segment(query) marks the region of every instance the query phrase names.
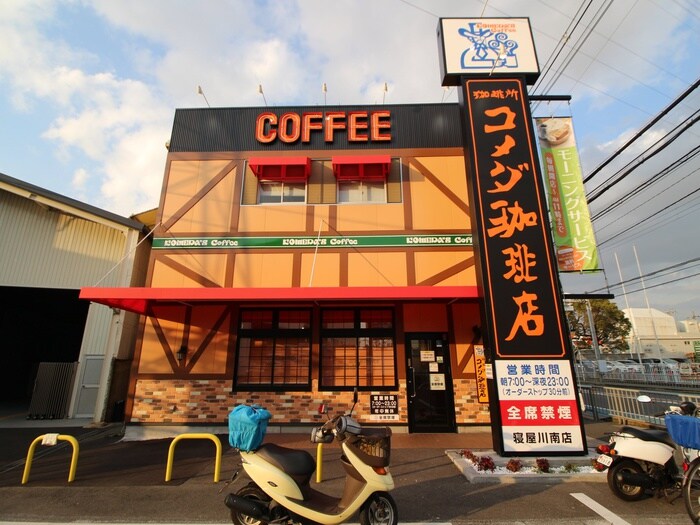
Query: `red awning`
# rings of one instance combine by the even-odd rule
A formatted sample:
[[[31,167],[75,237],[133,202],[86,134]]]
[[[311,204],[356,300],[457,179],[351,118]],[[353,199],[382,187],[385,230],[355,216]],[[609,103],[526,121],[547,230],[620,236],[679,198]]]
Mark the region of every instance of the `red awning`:
[[[309,157],[252,157],[248,159],[248,164],[257,178],[264,181],[295,182],[306,182],[310,174],[310,168],[311,166]]]
[[[153,306],[170,306],[180,304],[188,305],[220,303],[268,302],[268,303],[316,301],[428,301],[433,300],[444,301],[478,298],[476,286],[397,286],[395,287],[331,287],[287,288],[135,288],[82,288],[79,298],[144,315],[153,315]]]
[[[337,180],[342,181],[385,181],[390,170],[391,160],[390,156],[386,155],[376,155],[372,156],[352,156],[332,157],[333,170]]]

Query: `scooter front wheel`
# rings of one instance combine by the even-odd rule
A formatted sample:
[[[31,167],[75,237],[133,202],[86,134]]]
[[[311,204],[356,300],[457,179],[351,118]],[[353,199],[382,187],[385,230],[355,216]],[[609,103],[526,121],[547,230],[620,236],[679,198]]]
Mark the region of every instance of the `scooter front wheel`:
[[[359,516],[361,525],[398,525],[398,513],[396,505],[390,494],[385,492],[376,492],[364,503],[360,511]]]
[[[250,483],[235,493],[237,496],[265,504],[266,505],[271,501],[270,497],[266,494],[254,483]],[[234,525],[265,525],[268,523],[266,522],[248,515],[237,509],[231,509],[230,513],[232,521]]]

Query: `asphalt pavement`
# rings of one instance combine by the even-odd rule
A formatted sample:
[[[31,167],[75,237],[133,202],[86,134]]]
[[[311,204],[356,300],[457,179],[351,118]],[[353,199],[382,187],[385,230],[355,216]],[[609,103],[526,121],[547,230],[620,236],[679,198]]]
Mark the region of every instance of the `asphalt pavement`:
[[[222,445],[220,481],[215,483],[216,447],[208,439],[182,440],[175,447],[171,481],[165,481],[168,452],[173,440],[169,438],[128,441],[123,439],[124,425],[93,426],[89,421],[71,420],[49,421],[28,421],[10,417],[0,417],[0,522],[230,523],[229,513],[222,500],[227,493],[240,487],[244,480],[236,480],[232,486],[226,485],[232,473],[240,469],[240,456],[228,444],[225,426],[216,434]],[[490,429],[481,427],[459,434],[395,434],[392,438],[391,469],[396,485],[393,494],[399,508],[401,522],[514,523],[505,517],[516,517],[513,505],[523,510],[522,497],[534,498],[528,512],[539,524],[552,515],[550,490],[560,484],[561,480],[545,482],[534,488],[515,483],[507,489],[510,480],[499,480],[500,487],[486,489],[469,482],[445,451],[468,449],[481,454],[492,453]],[[314,487],[329,494],[340,494],[345,476],[338,462],[339,446],[324,445],[322,481]],[[74,436],[79,444],[75,481],[68,482],[73,447],[65,440],[54,446],[37,445],[26,484],[22,484],[28,450],[35,438],[50,433]],[[309,442],[308,435],[269,432],[266,441],[304,449],[315,455],[317,447]],[[590,446],[595,446],[614,426],[606,422],[586,425]],[[595,513],[575,507],[577,512],[596,517]],[[556,518],[566,524],[567,511]],[[548,509],[538,502],[538,498],[548,501]],[[524,513],[517,523],[526,523]],[[504,490],[510,493],[505,502]]]

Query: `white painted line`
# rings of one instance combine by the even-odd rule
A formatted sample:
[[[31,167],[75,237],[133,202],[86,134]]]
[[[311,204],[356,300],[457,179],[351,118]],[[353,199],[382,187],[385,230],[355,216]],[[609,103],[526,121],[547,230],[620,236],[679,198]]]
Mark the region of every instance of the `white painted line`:
[[[598,514],[599,515],[612,525],[632,525],[618,516],[583,493],[571,493],[570,495]]]

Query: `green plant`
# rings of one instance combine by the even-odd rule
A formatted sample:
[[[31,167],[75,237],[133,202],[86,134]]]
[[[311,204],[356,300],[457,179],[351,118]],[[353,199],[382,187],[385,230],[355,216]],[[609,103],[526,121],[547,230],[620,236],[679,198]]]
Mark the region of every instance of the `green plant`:
[[[483,456],[478,458],[477,465],[477,469],[480,471],[489,471],[493,472],[495,470],[496,466],[493,460],[490,456]]]
[[[575,473],[579,471],[579,467],[575,464],[571,463],[566,463],[563,468],[564,472],[569,473]]]
[[[545,473],[549,473],[550,471],[550,464],[548,459],[546,458],[537,458],[536,461],[536,468],[538,472]]]
[[[510,459],[506,465],[506,469],[512,472],[518,472],[522,469],[523,465],[523,463],[520,459],[514,458]]]

